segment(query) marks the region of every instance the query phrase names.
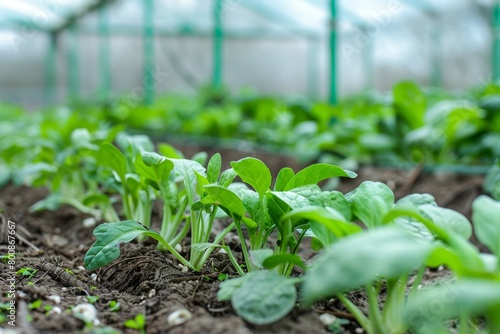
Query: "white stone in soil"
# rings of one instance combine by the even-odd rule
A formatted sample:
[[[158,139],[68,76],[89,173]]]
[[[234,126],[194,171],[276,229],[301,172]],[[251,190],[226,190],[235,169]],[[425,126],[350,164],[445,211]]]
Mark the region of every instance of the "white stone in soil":
[[[82,225],[86,228],[90,228],[95,226],[96,224],[96,219],[92,217],[88,217],[83,220]]]
[[[182,324],[188,321],[192,318],[192,316],[191,312],[186,309],[179,309],[177,310],[176,310],[170,314],[169,315],[167,319],[168,324],[173,326]]]
[[[60,304],[61,300],[61,297],[58,295],[51,295],[46,298],[50,300],[51,300],[56,304]]]
[[[100,322],[98,318],[97,317],[98,312],[97,310],[92,304],[88,303],[83,303],[76,305],[72,310],[72,311],[74,315],[78,315],[81,319],[91,323],[96,326],[100,324]]]
[[[324,313],[319,316],[320,320],[325,326],[329,326],[336,321],[337,318],[333,315],[328,313]]]

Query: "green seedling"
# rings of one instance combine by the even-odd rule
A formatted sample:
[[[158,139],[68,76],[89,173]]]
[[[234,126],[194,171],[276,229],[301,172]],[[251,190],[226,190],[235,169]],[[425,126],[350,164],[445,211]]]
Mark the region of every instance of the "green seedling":
[[[27,278],[28,280],[33,278],[36,274],[38,270],[36,269],[25,267],[27,268],[22,268],[15,273],[18,275],[22,275],[22,276]]]
[[[124,324],[125,327],[137,330],[142,334],[146,334],[146,319],[144,315],[142,314],[137,314],[135,318],[134,319],[130,319],[125,321]]]
[[[28,304],[28,308],[31,310],[35,310],[39,309],[42,305],[42,300],[40,299],[38,299]]]
[[[113,300],[109,302],[109,310],[112,312],[118,312],[121,308],[121,304],[118,302],[114,300]]]
[[[99,297],[97,296],[86,296],[87,301],[92,304],[93,304],[99,300]]]

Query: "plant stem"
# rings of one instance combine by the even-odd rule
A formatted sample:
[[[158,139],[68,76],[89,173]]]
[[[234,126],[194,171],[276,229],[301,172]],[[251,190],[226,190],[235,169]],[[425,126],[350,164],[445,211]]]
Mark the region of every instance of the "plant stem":
[[[241,222],[242,221],[239,220],[235,221],[235,223],[236,229],[240,240],[240,244],[242,248],[243,255],[246,263],[248,272],[252,271],[251,261],[250,260],[248,251],[246,243],[241,227]]]
[[[226,235],[235,227],[235,223],[233,222],[221,232],[217,236],[212,243],[216,244],[220,244]],[[206,250],[201,261],[201,263],[205,263],[208,258],[213,251],[213,248],[211,248]],[[241,270],[240,266],[238,265],[236,269],[237,271]]]
[[[337,297],[354,317],[361,326],[363,328],[367,331],[368,334],[375,334],[373,331],[370,320],[366,317],[362,311],[355,305],[345,296],[342,294],[338,294]]]
[[[419,269],[417,274],[412,284],[412,285],[408,298],[412,298],[417,292],[421,283],[426,270],[426,267],[424,263]]]
[[[383,325],[389,327],[392,333],[405,333],[404,325],[402,319],[402,312],[405,301],[406,284],[408,275],[404,275],[399,279],[387,280],[387,297],[382,314]]]
[[[156,240],[161,244],[184,265],[194,270],[196,270],[190,262],[189,262],[181,255],[164,239],[155,232],[145,232],[144,234],[149,236]]]
[[[388,334],[388,331],[385,331],[383,322],[379,307],[377,294],[372,284],[367,284],[365,288],[367,293],[369,308],[369,317],[371,321],[372,329],[374,334]]]
[[[232,252],[228,246],[223,246],[222,248],[225,250],[230,260],[234,267],[241,276],[245,276],[246,275],[239,265]]]

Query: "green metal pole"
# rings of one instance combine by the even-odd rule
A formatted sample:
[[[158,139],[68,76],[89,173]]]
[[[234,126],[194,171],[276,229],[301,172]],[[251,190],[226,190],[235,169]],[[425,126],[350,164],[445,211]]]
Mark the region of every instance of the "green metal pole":
[[[337,103],[337,77],[336,64],[337,56],[336,52],[337,36],[337,13],[336,0],[330,0],[330,16],[331,14],[330,23],[330,44],[329,42],[330,50],[330,88],[329,101],[332,105]]]
[[[223,42],[222,14],[223,8],[223,0],[213,0],[213,18],[214,22],[213,39],[213,68],[212,85],[216,88],[220,88],[222,84],[222,80]]]
[[[144,94],[144,101],[146,104],[150,104],[154,101],[155,91],[155,67],[154,69],[155,61],[154,34],[154,0],[144,0],[143,4],[144,16],[144,20],[143,24],[144,28],[143,34],[144,50],[143,48],[144,56],[144,72],[143,76]]]
[[[68,93],[68,98],[77,97],[79,93],[80,84],[79,61],[79,47],[78,30],[78,26],[76,22],[69,27],[69,38],[67,54],[67,71]]]
[[[442,31],[442,24],[438,21],[440,17],[434,16],[433,15],[434,23],[432,41],[432,45],[431,49],[432,55],[431,83],[433,87],[441,87],[442,80],[441,57],[440,51]]]
[[[108,7],[103,7],[99,12],[99,66],[101,78],[99,95],[104,99],[108,99],[110,95],[111,85],[110,60],[110,48],[109,39],[110,33],[109,29],[108,12]]]
[[[318,80],[319,76],[318,69],[319,62],[318,57],[319,57],[320,41],[318,38],[312,38],[308,40],[308,56],[307,54],[308,61],[307,78],[308,94],[310,98],[314,99],[318,98]]]
[[[47,36],[48,38],[48,47],[46,56],[45,67],[45,105],[48,106],[54,104],[56,101],[57,74],[57,58],[56,60],[57,52],[57,33],[51,33]]]
[[[500,82],[500,0],[496,0],[493,9],[493,34],[492,57],[492,80],[495,82]]]
[[[374,78],[375,80],[374,69],[374,40],[368,43],[362,52],[364,66],[365,78],[365,91],[369,91],[375,87]]]

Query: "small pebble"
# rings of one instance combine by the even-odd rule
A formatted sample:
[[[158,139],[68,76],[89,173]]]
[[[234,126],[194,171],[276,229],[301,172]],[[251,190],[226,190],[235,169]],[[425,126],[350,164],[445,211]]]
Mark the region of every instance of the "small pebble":
[[[97,274],[93,273],[91,275],[91,279],[95,282],[97,282],[97,278],[98,278]]]
[[[54,303],[59,304],[60,304],[61,300],[61,297],[57,295],[51,295],[46,297],[48,298],[46,299],[52,300]]]
[[[48,313],[49,315],[54,314],[62,314],[62,309],[60,307],[56,306],[54,307],[52,307]]]
[[[362,328],[357,328],[356,327],[355,332],[359,334],[364,333],[364,329]]]
[[[95,226],[96,224],[96,219],[92,217],[88,217],[90,218],[85,218],[82,223],[83,226],[87,228],[90,228]]]
[[[148,297],[149,299],[150,297],[150,299],[154,297],[155,295],[156,297],[156,291],[157,290],[153,289],[149,292]]]
[[[186,309],[178,309],[170,314],[167,319],[168,324],[173,326],[182,324],[186,322],[192,318],[192,316],[191,312]]]
[[[227,254],[226,250],[222,248],[220,248],[218,252],[219,253],[223,254]]]
[[[80,265],[79,267],[78,265],[78,270],[85,271],[86,270],[85,267],[84,267]]]
[[[181,252],[182,250],[182,246],[180,244],[176,244],[178,245],[174,245],[176,246],[174,247],[177,252]]]
[[[325,326],[329,326],[337,320],[337,318],[333,315],[328,313],[324,313],[319,316],[320,320]]]
[[[73,314],[75,315],[82,320],[86,321],[84,322],[89,322],[96,326],[100,324],[100,322],[97,316],[98,311],[97,310],[92,304],[88,303],[83,303],[75,306],[72,310]]]

